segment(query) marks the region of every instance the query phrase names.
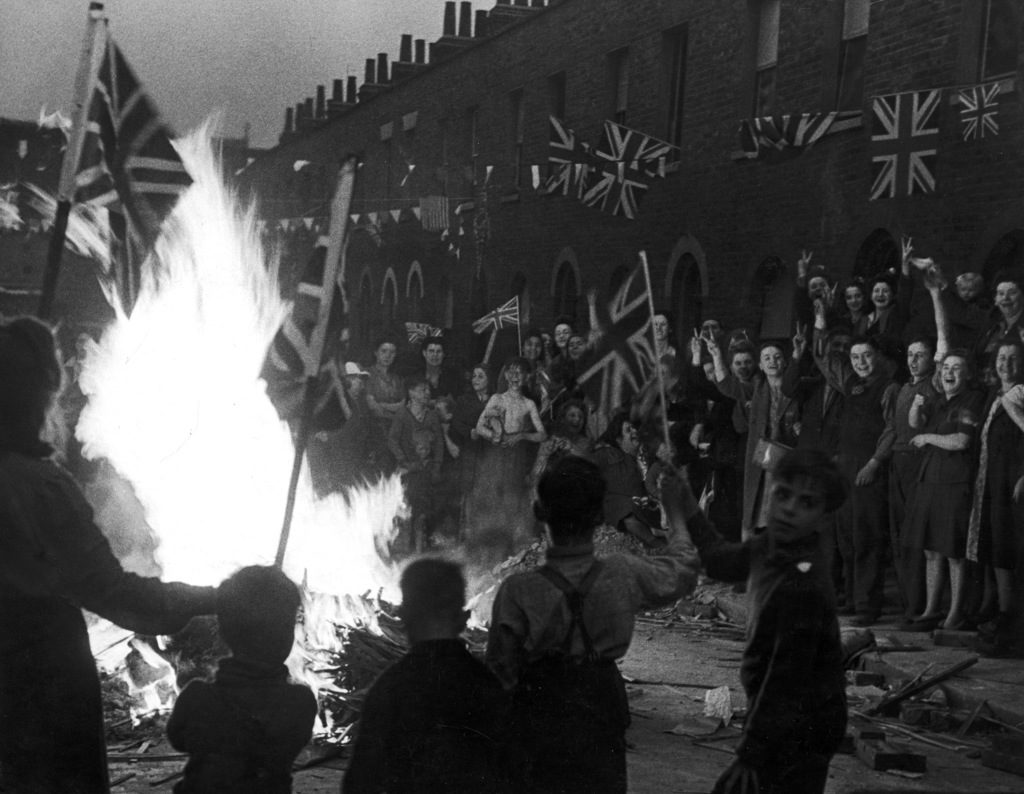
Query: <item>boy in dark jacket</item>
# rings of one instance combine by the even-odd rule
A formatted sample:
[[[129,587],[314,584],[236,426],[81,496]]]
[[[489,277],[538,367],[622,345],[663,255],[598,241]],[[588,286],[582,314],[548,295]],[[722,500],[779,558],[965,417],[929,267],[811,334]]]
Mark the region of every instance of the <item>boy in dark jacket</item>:
[[[288,682],[285,661],[293,646],[300,595],[297,586],[275,567],[252,566],[241,569],[219,585],[217,614],[220,634],[232,655],[219,661],[214,682],[191,681],[181,693],[166,728],[172,747],[189,754],[184,779],[174,787],[175,794],[286,794],[291,791],[293,762],[310,738],[317,711],[316,699],[308,687]]]
[[[691,491],[684,487],[683,511],[687,525],[709,576],[726,582],[747,579],[748,604],[747,643],[740,676],[747,696],[748,713],[736,760],[717,782],[714,794],[737,794],[746,790],[765,794],[819,794],[824,790],[830,761],[844,734],[847,714],[843,661],[833,587],[827,566],[823,563],[820,536],[829,515],[842,505],[849,487],[836,466],[822,450],[796,449],[786,453],[775,470],[767,527],[758,528],[752,537],[741,543],[726,542],[700,511]]]
[[[698,559],[681,521],[674,521],[666,543],[655,556],[612,555],[599,561],[594,559],[593,532],[602,521],[606,485],[595,463],[570,455],[545,472],[538,483],[535,516],[549,527],[552,542],[543,567],[508,577],[495,596],[486,659],[512,694],[515,738],[525,756],[522,771],[526,778],[523,790],[536,794],[563,792],[624,794],[627,789],[625,730],[630,722],[625,687],[616,663],[628,651],[638,610],[666,605],[691,592],[696,583]],[[678,477],[663,478],[660,493],[663,504],[671,504],[680,516]]]
[[[383,672],[367,693],[350,764],[341,790],[346,794],[381,794],[401,791],[406,794],[498,794],[507,791],[509,774],[504,741],[507,700],[499,683],[486,667],[470,654],[461,638],[469,612],[464,609],[466,584],[460,566],[444,560],[424,558],[409,564],[401,578],[402,602],[399,613],[412,647],[405,657]]]

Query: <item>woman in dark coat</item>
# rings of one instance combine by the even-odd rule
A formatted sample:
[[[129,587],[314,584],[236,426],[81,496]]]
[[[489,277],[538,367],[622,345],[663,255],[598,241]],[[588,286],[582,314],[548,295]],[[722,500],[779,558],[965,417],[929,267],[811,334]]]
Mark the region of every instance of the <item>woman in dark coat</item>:
[[[607,428],[598,441],[591,458],[599,468],[607,486],[603,508],[605,523],[627,534],[634,536],[647,546],[659,545],[659,539],[652,533],[650,524],[644,514],[640,512],[634,498],[641,499],[647,495],[643,473],[637,460],[640,444],[637,428],[631,423],[628,412],[623,411],[612,417]]]
[[[39,438],[46,416],[62,381],[52,332],[40,322],[24,317],[0,326],[0,791],[56,794],[95,794],[109,791],[101,693],[82,609],[87,609],[122,626],[145,634],[169,634],[182,629],[192,615],[213,613],[217,591],[126,574],[93,519],[92,511],[72,477],[51,460],[52,450]]]
[[[1008,623],[1007,616],[1011,609],[1020,530],[1024,520],[1020,502],[1024,494],[1024,432],[1014,419],[1024,413],[1024,344],[1015,341],[999,344],[993,366],[1000,383],[991,390],[982,417],[979,460],[973,495],[967,539],[967,558],[991,569],[995,582],[994,591],[987,580],[984,602],[977,618],[979,623],[995,617],[999,624]]]
[[[726,369],[720,348],[712,339],[705,337],[705,343],[714,360],[716,380],[720,391],[742,405],[749,404],[747,445],[745,450],[743,507],[741,529],[743,539],[750,537],[756,527],[763,525],[766,519],[767,497],[771,490],[771,472],[756,460],[760,442],[772,443],[778,450],[795,447],[797,440],[796,427],[799,420],[799,407],[795,399],[785,395],[782,390],[782,380],[788,359],[780,343],[771,342],[762,343],[759,353],[759,374],[755,376],[752,390]]]
[[[916,395],[909,411],[910,427],[926,431],[912,437],[909,443],[924,452],[916,491],[907,513],[907,541],[910,548],[924,551],[926,562],[926,580],[927,602],[924,613],[913,621],[912,630],[928,630],[942,623],[945,629],[960,629],[965,622],[964,608],[965,600],[964,576],[968,526],[971,507],[971,486],[974,480],[973,456],[979,428],[983,395],[968,387],[971,373],[969,352],[957,350],[947,354],[937,375],[939,395],[929,400],[923,395]],[[941,607],[948,569],[950,584],[950,609],[943,622]]]

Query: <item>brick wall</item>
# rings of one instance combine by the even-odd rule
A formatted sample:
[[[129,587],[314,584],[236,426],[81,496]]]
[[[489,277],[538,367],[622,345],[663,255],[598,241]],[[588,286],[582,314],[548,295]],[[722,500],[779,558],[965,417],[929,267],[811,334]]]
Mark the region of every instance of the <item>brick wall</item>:
[[[788,266],[787,283],[800,250],[808,247],[836,278],[850,277],[861,244],[876,229],[912,235],[918,251],[962,269],[981,269],[999,236],[1024,225],[1024,199],[1019,198],[1024,156],[1024,132],[1019,89],[1001,96],[999,138],[961,143],[955,105],[944,100],[937,195],[870,202],[869,115],[863,128],[824,138],[812,148],[784,162],[736,161],[737,125],[749,112],[754,4],[739,0],[566,0],[545,8],[534,8],[518,22],[364,101],[309,133],[293,136],[247,169],[244,183],[263,199],[266,214],[284,217],[315,212],[324,195],[296,198],[298,179],[291,164],[301,158],[323,167],[321,194],[341,156],[353,150],[363,157],[354,203],[356,213],[406,208],[400,224],[384,224],[379,246],[364,244],[348,259],[350,294],[365,271],[373,286],[374,307],[355,306],[355,312],[379,312],[380,289],[388,268],[394,271],[400,294],[394,320],[412,319],[403,289],[413,260],[421,264],[426,294],[419,319],[441,323],[445,300],[442,279],[453,287],[455,341],[467,350],[479,342],[466,330],[474,317],[508,298],[515,274],[526,275],[534,324],[550,325],[555,309],[551,287],[560,252],[570,248],[579,264],[583,292],[593,287],[604,298],[614,269],[635,263],[638,250],[648,251],[658,305],[679,308],[684,298],[670,292],[674,253],[690,249],[706,271],[701,311],[730,325],[756,326],[760,320],[753,275],[760,261],[775,254]],[[653,184],[635,221],[602,214],[567,198],[536,195],[525,172],[519,193],[513,189],[511,91],[522,90],[525,104],[524,162],[545,163],[547,156],[547,79],[556,72],[566,72],[566,124],[594,144],[609,110],[607,53],[627,46],[631,55],[627,125],[661,138],[667,134],[667,110],[662,48],[663,33],[685,23],[689,30],[682,154],[678,170]],[[866,62],[864,110],[870,111],[870,95],[969,83],[976,44],[972,18],[983,2],[872,2]],[[781,12],[777,93],[778,112],[819,111],[828,88],[842,5],[834,0],[785,0]],[[426,233],[408,212],[423,195],[442,193],[466,201],[479,198],[485,165],[494,165],[484,201],[491,231],[477,277],[477,257],[467,228],[461,260],[448,255],[438,233]],[[468,109],[478,110],[478,157],[469,158]],[[390,181],[379,127],[392,122]],[[402,133],[402,117],[417,111],[415,132]],[[442,122],[447,123],[447,162],[442,162]],[[404,186],[405,160],[418,164]],[[679,318],[680,327],[700,319],[693,315]]]

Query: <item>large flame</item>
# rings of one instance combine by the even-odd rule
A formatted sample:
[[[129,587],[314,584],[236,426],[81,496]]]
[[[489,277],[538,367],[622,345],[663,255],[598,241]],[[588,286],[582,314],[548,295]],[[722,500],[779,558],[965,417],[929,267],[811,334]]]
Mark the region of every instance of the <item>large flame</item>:
[[[129,314],[115,306],[116,318],[86,355],[80,382],[88,401],[76,430],[88,458],[104,458],[132,485],[157,540],[156,559],[164,578],[199,584],[216,584],[243,564],[272,564],[280,535],[293,453],[291,431],[278,417],[259,376],[268,346],[290,307],[279,295],[277,256],[261,244],[253,206],[244,207],[224,185],[210,145],[209,130],[204,128],[179,144],[181,155],[195,181],[179,201],[146,267],[137,302]],[[400,482],[393,478],[345,497],[315,499],[308,471],[302,471],[284,570],[295,580],[342,609],[344,596],[371,591],[395,598],[398,568],[377,550],[394,536],[395,517],[405,510]]]

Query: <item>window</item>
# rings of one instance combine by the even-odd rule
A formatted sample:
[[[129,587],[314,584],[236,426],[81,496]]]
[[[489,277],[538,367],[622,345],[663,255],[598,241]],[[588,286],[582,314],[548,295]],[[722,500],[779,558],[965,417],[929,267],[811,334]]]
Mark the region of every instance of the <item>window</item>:
[[[866,51],[870,5],[869,0],[845,0],[842,35],[840,47],[839,72],[837,85],[836,108],[840,110],[858,109],[862,106],[864,81],[864,62]]]
[[[549,114],[561,119],[565,119],[566,105],[566,72],[560,72],[553,75],[548,78],[548,108]]]
[[[1019,14],[1018,8],[1019,0],[983,0],[985,6],[981,39],[979,73],[980,79],[985,80],[1012,74],[1017,70]]]
[[[779,27],[780,17],[780,0],[762,0],[759,7],[757,37],[755,91],[753,113],[755,117],[771,115],[774,109],[776,89]]]
[[[525,120],[523,89],[517,89],[510,94],[511,128],[512,132],[513,148],[512,156],[514,172],[513,177],[513,183],[518,189],[522,183],[523,159],[523,151]]]
[[[612,52],[609,56],[609,86],[611,98],[610,116],[616,123],[625,124],[628,101],[629,71],[629,52],[626,47]]]
[[[682,126],[688,38],[688,28],[684,25],[665,32],[663,39],[663,54],[667,91],[667,103],[668,115],[666,140],[676,146],[680,146],[682,141]]]

